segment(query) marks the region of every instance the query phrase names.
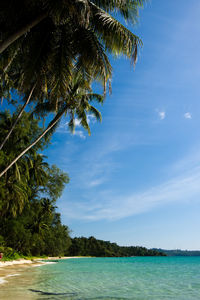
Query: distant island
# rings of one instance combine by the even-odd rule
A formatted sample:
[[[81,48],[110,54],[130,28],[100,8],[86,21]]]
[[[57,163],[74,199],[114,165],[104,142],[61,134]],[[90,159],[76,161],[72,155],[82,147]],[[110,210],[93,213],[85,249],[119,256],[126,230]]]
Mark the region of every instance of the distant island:
[[[177,249],[173,250],[169,250],[153,248],[152,250],[153,250],[157,251],[161,253],[165,253],[168,256],[200,256],[200,250],[183,250]]]

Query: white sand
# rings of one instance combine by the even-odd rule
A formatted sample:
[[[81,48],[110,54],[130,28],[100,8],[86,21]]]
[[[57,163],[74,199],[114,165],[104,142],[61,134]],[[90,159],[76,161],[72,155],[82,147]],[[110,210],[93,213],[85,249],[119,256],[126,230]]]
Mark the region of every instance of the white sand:
[[[0,261],[0,285],[6,283],[7,281],[6,279],[13,276],[17,276],[21,274],[14,273],[13,275],[13,271],[15,270],[15,266],[18,267],[18,266],[23,267],[29,266],[34,267],[42,266],[48,264],[53,264],[57,262],[53,261],[48,261],[50,260],[69,259],[76,258],[80,258],[78,257],[49,257],[44,259],[42,258],[31,260],[22,259],[10,261]]]
[[[8,261],[0,261],[0,268],[8,266],[16,265],[25,264],[30,264],[34,262],[34,261],[22,259],[18,259],[20,260]]]
[[[10,261],[0,262],[0,285],[6,283],[7,283],[7,279],[10,277],[17,276],[21,275],[20,274],[13,272],[15,271],[15,267],[25,267],[27,266],[36,267],[48,264],[56,263],[54,262],[44,262],[36,260],[30,260],[20,259],[18,260]]]

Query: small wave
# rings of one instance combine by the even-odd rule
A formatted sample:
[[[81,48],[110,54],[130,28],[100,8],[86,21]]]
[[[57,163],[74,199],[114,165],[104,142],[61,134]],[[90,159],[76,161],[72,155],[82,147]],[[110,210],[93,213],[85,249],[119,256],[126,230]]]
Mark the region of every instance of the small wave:
[[[18,276],[21,275],[17,273],[15,274],[10,274],[0,278],[0,285],[8,282],[9,281],[5,280],[5,278],[14,277],[14,276]]]
[[[17,276],[21,275],[17,273],[15,274],[10,274],[4,277],[7,277],[5,278],[9,277]]]
[[[4,278],[6,277],[1,277],[0,280],[0,284],[3,284],[7,282]]]
[[[54,264],[57,262],[44,262],[40,263],[34,264],[31,266],[34,267],[44,266],[48,264],[49,265],[50,264]]]

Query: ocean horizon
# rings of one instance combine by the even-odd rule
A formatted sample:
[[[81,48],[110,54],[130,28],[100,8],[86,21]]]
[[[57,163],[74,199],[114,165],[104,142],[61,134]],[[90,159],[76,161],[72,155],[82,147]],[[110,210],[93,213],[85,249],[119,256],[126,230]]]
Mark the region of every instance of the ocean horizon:
[[[195,300],[200,299],[200,257],[128,257],[124,258],[85,258],[64,260],[60,260],[56,263],[37,267],[28,267],[17,270],[16,276],[9,278],[7,283],[1,285],[0,292],[0,300],[37,299],[79,300],[106,299],[118,300],[121,299],[145,300],[149,299],[158,300],[164,299],[185,300]]]

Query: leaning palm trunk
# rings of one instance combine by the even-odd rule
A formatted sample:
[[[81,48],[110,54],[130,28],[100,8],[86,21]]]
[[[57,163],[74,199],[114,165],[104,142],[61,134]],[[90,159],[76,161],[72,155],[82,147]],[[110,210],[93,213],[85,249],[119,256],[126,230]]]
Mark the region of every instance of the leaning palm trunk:
[[[8,62],[6,66],[4,67],[3,71],[5,74],[11,65],[16,56],[17,55],[20,48],[18,47],[15,51],[13,55],[9,61]]]
[[[14,42],[19,38],[29,31],[32,28],[38,24],[44,19],[47,17],[47,13],[46,12],[40,15],[29,23],[24,26],[16,31],[5,39],[5,40],[0,43],[0,53],[1,53],[5,50]]]
[[[0,174],[0,177],[2,177],[17,161],[27,152],[41,140],[56,124],[61,118],[66,111],[67,109],[67,105],[61,112],[57,113],[57,114],[54,118],[49,124],[47,127],[37,139],[35,139],[33,143],[32,143],[16,157]]]
[[[1,144],[0,146],[0,150],[1,150],[6,142],[9,138],[11,134],[15,127],[22,115],[22,113],[23,113],[31,98],[33,92],[35,88],[36,84],[35,84],[31,90],[31,91],[27,100],[21,109],[18,115],[17,116],[17,117],[10,130],[4,140]]]

